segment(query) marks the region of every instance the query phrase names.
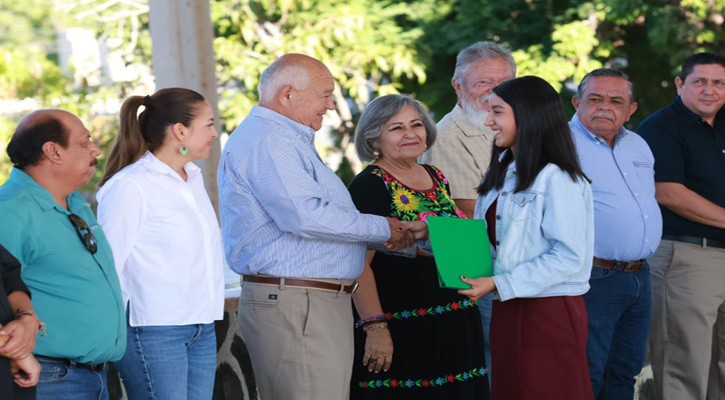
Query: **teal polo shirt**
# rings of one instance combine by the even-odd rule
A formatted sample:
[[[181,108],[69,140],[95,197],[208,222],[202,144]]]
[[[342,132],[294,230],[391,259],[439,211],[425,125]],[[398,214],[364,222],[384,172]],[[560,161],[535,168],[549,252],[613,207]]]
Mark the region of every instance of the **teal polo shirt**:
[[[22,278],[32,294],[32,301],[36,314],[46,324],[47,336],[37,339],[33,354],[51,357],[65,358],[82,363],[99,363],[119,360],[125,352],[126,342],[125,314],[120,285],[116,272],[110,246],[87,202],[77,191],[66,197],[70,211],[65,209],[56,202],[48,191],[23,171],[13,167],[10,177],[0,189],[0,220],[2,224],[0,231],[0,244],[19,260],[22,266]],[[68,218],[71,212],[85,219],[98,243],[98,251],[93,255],[88,251]]]

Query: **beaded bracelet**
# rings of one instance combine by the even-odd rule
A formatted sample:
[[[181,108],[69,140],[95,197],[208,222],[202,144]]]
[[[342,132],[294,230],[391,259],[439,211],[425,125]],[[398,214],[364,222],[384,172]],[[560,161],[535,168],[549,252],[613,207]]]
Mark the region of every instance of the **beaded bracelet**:
[[[29,310],[17,309],[15,313],[16,315],[16,319],[20,319],[23,316],[28,316],[32,317],[37,321],[38,325],[38,330],[40,333],[42,339],[46,334],[46,327],[45,323],[41,322],[33,310]]]
[[[367,317],[363,318],[356,322],[355,327],[360,327],[368,323],[373,322],[382,321],[387,319],[387,316],[384,314],[375,314]]]
[[[385,321],[380,321],[372,323],[371,323],[364,325],[362,329],[366,333],[379,330],[386,329],[388,328],[388,323]]]

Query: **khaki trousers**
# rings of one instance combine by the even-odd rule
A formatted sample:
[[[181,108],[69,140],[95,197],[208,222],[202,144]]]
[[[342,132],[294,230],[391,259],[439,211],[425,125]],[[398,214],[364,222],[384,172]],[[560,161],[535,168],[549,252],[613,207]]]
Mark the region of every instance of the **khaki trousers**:
[[[354,324],[350,294],[322,290],[264,285],[244,282],[240,296],[238,316],[240,328],[250,356],[261,400],[348,400],[354,351],[353,338]]]
[[[725,250],[663,239],[655,254],[650,259],[653,308],[650,329],[650,348],[657,398],[664,400],[725,400],[725,299]]]

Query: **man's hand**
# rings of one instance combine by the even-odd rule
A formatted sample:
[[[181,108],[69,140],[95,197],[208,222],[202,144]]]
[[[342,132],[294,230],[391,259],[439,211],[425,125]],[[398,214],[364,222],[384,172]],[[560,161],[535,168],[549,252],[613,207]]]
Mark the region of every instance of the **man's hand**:
[[[0,330],[0,342],[7,339],[7,342],[0,347],[0,355],[13,359],[20,359],[29,355],[32,351],[34,347],[39,326],[36,318],[24,315],[19,318],[8,323]]]
[[[21,387],[30,387],[36,385],[38,381],[41,367],[35,358],[34,358],[32,354],[20,359],[11,359],[11,372],[16,384]]]
[[[416,239],[413,232],[407,231],[400,221],[386,216],[386,218],[389,224],[391,235],[390,239],[383,244],[391,251],[395,251],[412,246]]]
[[[426,223],[422,221],[401,221],[403,228],[407,231],[411,232],[414,236],[416,240],[426,240],[428,237],[428,227]]]
[[[9,339],[9,336],[0,336],[0,348],[6,344]],[[4,327],[2,326],[4,325],[0,324],[0,330]]]
[[[472,286],[470,289],[462,290],[458,290],[458,293],[467,296],[472,300],[476,300],[484,296],[493,291],[496,287],[493,278],[489,277],[485,277],[472,279],[462,276],[459,278],[464,282]]]

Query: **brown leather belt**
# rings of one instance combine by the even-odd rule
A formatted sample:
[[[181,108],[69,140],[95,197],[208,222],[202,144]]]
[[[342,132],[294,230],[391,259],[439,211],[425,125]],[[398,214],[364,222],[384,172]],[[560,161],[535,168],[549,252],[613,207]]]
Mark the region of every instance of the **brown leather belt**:
[[[627,261],[606,260],[595,257],[593,259],[593,266],[599,268],[621,270],[629,272],[639,271],[645,263],[645,260]]]
[[[342,283],[335,283],[318,280],[298,278],[285,278],[269,276],[253,275],[242,275],[242,282],[246,282],[270,285],[277,285],[282,287],[287,286],[325,290],[350,294],[354,293],[358,286],[358,282],[356,280],[353,284],[346,285]]]

